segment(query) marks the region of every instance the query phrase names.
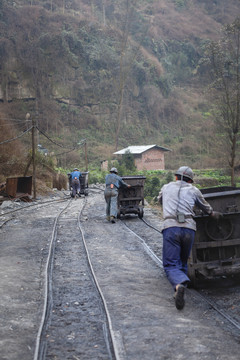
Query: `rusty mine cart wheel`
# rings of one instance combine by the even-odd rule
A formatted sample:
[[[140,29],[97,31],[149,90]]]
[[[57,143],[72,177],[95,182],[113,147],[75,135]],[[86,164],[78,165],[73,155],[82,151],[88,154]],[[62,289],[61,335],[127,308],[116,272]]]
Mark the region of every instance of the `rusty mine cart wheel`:
[[[214,219],[210,219],[206,222],[205,226],[205,230],[209,238],[216,241],[221,240],[226,240],[232,235],[233,229],[233,225],[231,220],[226,218],[222,218],[221,220],[217,221]]]
[[[139,208],[138,211],[138,216],[141,220],[143,217],[144,211],[143,213],[143,208]]]

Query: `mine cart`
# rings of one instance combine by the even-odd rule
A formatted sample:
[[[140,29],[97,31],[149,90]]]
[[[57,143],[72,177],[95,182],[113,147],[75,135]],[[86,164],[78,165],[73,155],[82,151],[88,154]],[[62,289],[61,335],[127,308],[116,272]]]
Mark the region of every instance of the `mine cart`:
[[[89,172],[88,171],[86,172],[81,172],[82,176],[80,178],[80,194],[84,194],[86,197],[88,194],[88,176]]]
[[[118,197],[118,219],[122,215],[133,213],[133,214],[137,214],[139,218],[143,218],[144,196],[144,184],[146,177],[140,175],[138,176],[126,176],[122,177],[123,181],[132,186],[129,188],[124,187],[120,187]]]
[[[78,195],[83,195],[87,196],[88,194],[88,176],[89,172],[81,172],[80,183],[80,194]],[[72,174],[68,174],[69,183],[69,187],[71,192],[71,197],[73,197],[72,193],[71,180],[70,175]]]
[[[189,261],[189,276],[194,286],[196,286],[199,279],[213,279],[222,276],[240,274],[240,188],[230,187],[219,187],[217,188],[210,188],[201,190],[206,200],[210,203],[214,210],[222,213],[223,217],[218,220],[202,214],[198,212],[195,217],[197,228],[194,244],[191,253]]]

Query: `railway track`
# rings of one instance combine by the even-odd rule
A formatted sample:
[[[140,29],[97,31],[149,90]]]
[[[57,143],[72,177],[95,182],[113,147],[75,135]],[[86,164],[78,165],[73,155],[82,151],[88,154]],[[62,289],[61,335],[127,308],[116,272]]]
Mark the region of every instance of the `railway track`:
[[[82,197],[76,201],[72,199],[62,203],[54,202],[45,206],[33,207],[34,211],[23,211],[12,224],[7,222],[2,232],[5,237],[2,258],[8,257],[13,266],[3,286],[7,289],[16,289],[15,294],[11,295],[11,302],[4,300],[6,318],[0,331],[2,342],[12,338],[16,334],[12,354],[7,343],[7,351],[2,355],[11,360],[15,360],[16,349],[23,349],[21,343],[25,337],[24,346],[29,345],[29,351],[23,350],[21,358],[32,360],[34,355],[34,360],[71,359],[125,360],[148,359],[171,358],[179,359],[183,357],[196,358],[202,355],[207,359],[211,360],[218,350],[225,353],[224,345],[218,339],[226,338],[230,347],[237,342],[232,338],[232,330],[226,331],[222,324],[222,314],[215,315],[215,309],[191,290],[188,292],[193,300],[189,302],[183,312],[176,312],[162,266],[162,252],[159,219],[146,208],[144,222],[135,216],[127,216],[113,225],[105,220],[104,198],[101,190],[91,191],[88,197]],[[176,346],[174,334],[178,334],[178,340],[185,344],[180,350]],[[16,268],[22,276],[17,280],[10,274]],[[20,235],[22,231],[26,232],[12,244],[8,239],[13,239],[16,232]],[[34,325],[30,343],[29,326],[30,320]],[[212,332],[211,341],[205,333],[206,326]],[[207,320],[216,318],[220,326],[216,326]],[[199,342],[208,350],[206,355],[198,346]],[[227,319],[228,326],[232,329],[234,325]],[[24,292],[23,302],[18,304]],[[240,330],[234,326],[238,336]],[[18,309],[17,316],[13,309]],[[234,351],[230,360],[234,359]],[[18,332],[16,326],[22,330]],[[33,271],[33,276],[28,272]]]
[[[225,303],[225,298],[229,298],[229,291],[231,294],[231,287],[230,285],[229,290],[225,295],[222,292],[220,300],[216,301],[216,294],[219,294],[219,288],[212,288],[210,293],[210,290],[204,290],[187,289],[188,293],[202,301],[206,302],[209,306],[211,308],[219,314],[226,320],[236,329],[240,332],[240,314],[239,312],[232,316],[231,314],[236,306],[236,305],[230,306],[224,305],[227,310],[222,306],[217,304],[220,302],[223,304]],[[136,228],[138,227],[134,227],[134,231],[130,226],[129,222],[123,221],[124,225],[129,228],[130,231],[136,234],[143,246],[147,252],[156,263],[162,268],[162,261],[159,255],[161,253],[160,240],[159,238],[159,244],[156,244],[156,242],[149,241],[149,236],[144,235],[141,230],[141,235],[138,234]],[[149,228],[161,234],[160,229],[146,221],[145,219],[141,219],[136,218],[137,222],[141,221]],[[240,286],[235,284],[236,290],[240,294]]]
[[[14,219],[13,214],[15,215],[15,213],[21,211],[21,212],[27,210],[25,211],[36,209],[40,207],[45,206],[51,205],[55,203],[56,204],[69,200],[69,195],[65,195],[63,198],[37,202],[31,203],[27,205],[23,206],[20,205],[19,207],[8,211],[4,211],[1,213],[0,214],[0,219],[1,223],[0,224],[0,228],[1,228],[8,222]],[[7,217],[7,218],[4,217],[8,216]]]
[[[70,352],[75,359],[90,358],[97,358],[99,351],[108,359],[119,360],[118,349],[118,345],[113,334],[111,320],[105,299],[94,272],[81,225],[81,216],[87,201],[86,198],[81,201],[82,205],[76,210],[76,204],[74,200],[69,200],[65,207],[56,216],[52,232],[47,261],[45,267],[44,302],[41,321],[37,336],[34,356],[34,360],[58,358],[67,358]],[[79,344],[78,339],[84,337],[81,326],[79,334],[76,332],[77,324],[84,315],[85,337]],[[84,294],[77,291],[80,287],[82,292],[84,289],[92,296],[86,299]],[[62,336],[68,337],[63,347],[62,340]],[[73,240],[67,244],[66,239],[67,235]],[[82,357],[83,346],[84,348],[84,356]],[[97,309],[98,314],[93,316]]]
[[[209,291],[203,291],[192,289],[187,289],[191,294],[201,300],[206,302],[209,306],[211,308],[218,313],[234,327],[235,329],[240,330],[240,313],[234,315],[234,316],[230,315],[235,307],[236,306],[230,307],[225,311],[224,307],[217,304],[215,294],[219,293],[219,289],[212,290],[210,297]],[[161,261],[162,256],[160,244],[160,241],[155,241],[151,238],[151,234],[144,235],[142,233],[139,235],[136,230],[132,229],[130,225],[132,221],[123,221],[124,225],[132,232],[136,235],[143,246],[145,250],[152,259],[162,268],[162,259]],[[144,218],[140,219],[136,217],[132,217],[138,221],[142,221],[149,229],[153,230],[161,235],[161,231],[159,227],[154,226],[148,222]],[[220,303],[224,303],[224,297],[229,295],[222,295]],[[97,189],[93,189],[101,191],[102,189],[98,187]],[[132,219],[131,217],[127,217],[128,219]],[[240,286],[239,291],[240,293]]]

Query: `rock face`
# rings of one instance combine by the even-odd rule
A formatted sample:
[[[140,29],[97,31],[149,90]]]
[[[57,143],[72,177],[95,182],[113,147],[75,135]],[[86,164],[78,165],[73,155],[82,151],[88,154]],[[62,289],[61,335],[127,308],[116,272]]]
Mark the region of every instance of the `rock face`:
[[[133,143],[145,143],[146,136],[150,138],[148,143],[158,143],[172,149],[178,139],[188,139],[184,143],[194,159],[200,150],[195,146],[204,130],[198,126],[203,123],[202,113],[208,110],[207,100],[201,96],[201,90],[205,83],[204,68],[198,76],[198,64],[202,54],[202,42],[217,37],[222,24],[233,21],[239,5],[238,0],[229,0],[226,7],[222,1],[215,1],[214,6],[206,2],[192,1],[190,6],[187,1],[170,1],[152,2],[146,1],[136,2],[126,18],[127,9],[121,1],[107,0],[103,2],[79,0],[60,1],[32,1],[20,0],[12,1],[0,0],[0,31],[1,35],[0,48],[0,102],[12,105],[7,114],[9,118],[25,118],[26,112],[33,113],[38,111],[41,128],[66,138],[65,131],[67,127],[72,131],[72,138],[84,130],[99,144],[119,144],[119,148]],[[178,154],[186,155],[186,151],[178,148]],[[200,148],[205,150],[206,146],[203,138]],[[191,126],[189,125],[190,114],[194,114]],[[101,155],[101,160],[112,153],[113,148],[110,153]],[[124,28],[125,19],[129,19],[128,26]],[[210,129],[209,120],[205,128]]]

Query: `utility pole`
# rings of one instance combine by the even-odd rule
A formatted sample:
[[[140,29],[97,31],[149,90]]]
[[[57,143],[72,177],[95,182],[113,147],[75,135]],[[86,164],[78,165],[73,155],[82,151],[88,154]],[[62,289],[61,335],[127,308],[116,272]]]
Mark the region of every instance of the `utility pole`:
[[[36,163],[35,159],[36,151],[35,132],[36,128],[36,122],[34,118],[32,120],[32,156],[33,174],[33,199],[36,199]]]
[[[85,158],[85,167],[87,172],[88,170],[88,165],[87,150],[87,140],[85,139],[83,140],[77,144],[79,145],[83,145],[84,143]]]
[[[103,18],[103,22],[104,28],[106,26],[106,22],[105,9],[105,0],[102,0],[102,4]]]
[[[86,171],[88,171],[88,166],[87,151],[87,142],[86,140],[84,145],[85,153],[85,161]]]

